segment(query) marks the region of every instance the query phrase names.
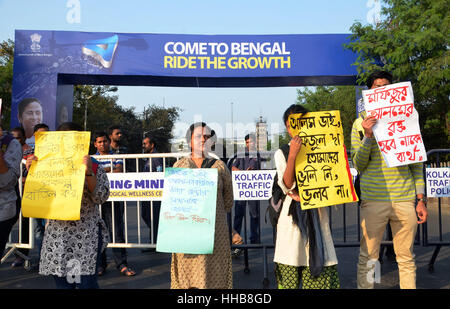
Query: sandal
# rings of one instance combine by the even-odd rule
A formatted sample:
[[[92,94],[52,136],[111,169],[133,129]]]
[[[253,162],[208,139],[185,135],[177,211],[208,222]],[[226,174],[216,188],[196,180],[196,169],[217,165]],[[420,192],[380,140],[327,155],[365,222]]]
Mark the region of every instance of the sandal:
[[[20,267],[24,265],[24,259],[20,257],[17,257],[13,262],[11,265],[11,268],[16,268]]]
[[[106,269],[102,267],[99,267],[97,272],[98,276],[103,276],[105,272]]]
[[[124,265],[124,266],[121,267],[120,272],[122,274],[125,276],[126,276],[130,277],[135,275],[136,273],[129,267]]]

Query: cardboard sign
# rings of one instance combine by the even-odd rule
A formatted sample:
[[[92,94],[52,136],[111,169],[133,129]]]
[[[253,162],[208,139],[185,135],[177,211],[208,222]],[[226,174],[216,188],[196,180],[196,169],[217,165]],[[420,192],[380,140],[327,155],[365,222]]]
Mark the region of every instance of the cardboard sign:
[[[441,168],[426,168],[426,177],[427,197],[450,197],[450,167],[445,167]]]
[[[166,168],[163,195],[158,232],[157,252],[165,252],[195,254],[212,254],[214,247],[215,222],[217,191],[218,173],[217,169],[212,169],[204,168],[200,169],[178,168]]]
[[[80,215],[81,201],[83,193],[85,177],[85,166],[83,163],[83,157],[88,154],[90,137],[90,132],[66,131],[58,132],[36,132],[35,136],[36,140],[35,154],[38,158],[38,162],[33,162],[27,176],[22,199],[22,212],[25,217],[29,217],[62,220],[80,220]]]
[[[410,82],[403,82],[368,90],[364,90],[363,93],[364,106],[368,116],[373,116],[377,119],[377,123],[373,128],[374,135],[387,166],[392,167],[407,165],[413,163],[426,161],[427,157],[419,126],[419,116],[414,106],[414,99],[412,87]]]
[[[272,192],[273,180],[276,174],[276,170],[258,170],[256,171],[232,171],[232,175],[233,191],[234,200],[268,200],[272,196]]]
[[[346,150],[344,144],[344,138],[339,111],[328,111],[326,112],[312,112],[305,114],[294,114],[289,116],[289,123],[291,131],[296,135],[300,136],[302,141],[302,146],[297,156],[295,166],[295,173],[302,209],[307,209],[323,207],[357,201],[358,200],[354,189],[348,162]]]

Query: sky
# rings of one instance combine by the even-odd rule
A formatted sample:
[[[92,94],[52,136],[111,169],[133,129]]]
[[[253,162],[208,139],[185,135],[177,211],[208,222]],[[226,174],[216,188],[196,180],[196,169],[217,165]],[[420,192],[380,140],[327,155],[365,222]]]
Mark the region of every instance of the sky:
[[[138,33],[195,34],[217,35],[222,34],[238,35],[281,34],[350,34],[350,28],[355,21],[367,24],[373,21],[379,11],[379,0],[283,0],[277,1],[255,0],[229,0],[225,1],[213,0],[126,0],[0,0],[0,41],[14,38],[14,30],[57,30],[99,32]],[[120,86],[118,93],[118,104],[127,107],[134,107],[136,112],[142,112],[145,106],[152,104],[168,107],[179,107],[181,111],[173,133],[177,137],[183,136],[187,125],[200,119],[208,123],[214,129],[229,138],[231,134],[241,139],[248,132],[236,128],[250,128],[260,116],[268,122],[269,134],[283,131],[282,113],[289,105],[295,103],[298,87],[242,88],[184,88],[162,87],[132,87]],[[227,130],[232,121],[236,131]]]

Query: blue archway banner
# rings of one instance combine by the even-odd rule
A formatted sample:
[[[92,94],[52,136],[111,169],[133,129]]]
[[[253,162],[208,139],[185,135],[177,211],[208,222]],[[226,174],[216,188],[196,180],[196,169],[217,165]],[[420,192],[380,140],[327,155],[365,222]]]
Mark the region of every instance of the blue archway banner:
[[[268,35],[201,35],[102,33],[61,31],[16,30],[12,112],[12,124],[23,123],[18,106],[23,99],[32,97],[38,99],[43,108],[43,120],[53,128],[65,118],[71,119],[72,110],[70,96],[71,88],[63,85],[86,84],[135,85],[209,87],[256,87],[355,84],[356,69],[352,64],[356,59],[356,54],[344,48],[344,44],[349,42],[349,34]]]

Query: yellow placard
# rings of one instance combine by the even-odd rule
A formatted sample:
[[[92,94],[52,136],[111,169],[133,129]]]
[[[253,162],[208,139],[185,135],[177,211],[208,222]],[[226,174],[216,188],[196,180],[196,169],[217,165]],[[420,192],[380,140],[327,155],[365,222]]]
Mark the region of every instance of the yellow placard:
[[[302,146],[296,158],[295,173],[302,209],[309,209],[323,207],[357,201],[357,196],[354,189],[349,167],[346,150],[344,144],[344,138],[339,111],[327,111],[323,112],[312,112],[305,114],[294,114],[290,115],[289,120],[290,129],[292,133],[301,137],[302,142]]]
[[[22,201],[22,210],[23,216],[29,217],[62,220],[79,220],[80,216],[81,200],[83,192],[85,177],[85,167],[83,164],[83,157],[88,154],[89,150],[90,132],[68,131],[59,131],[55,132],[36,132],[35,139],[35,155],[39,160],[32,164],[26,179]]]

